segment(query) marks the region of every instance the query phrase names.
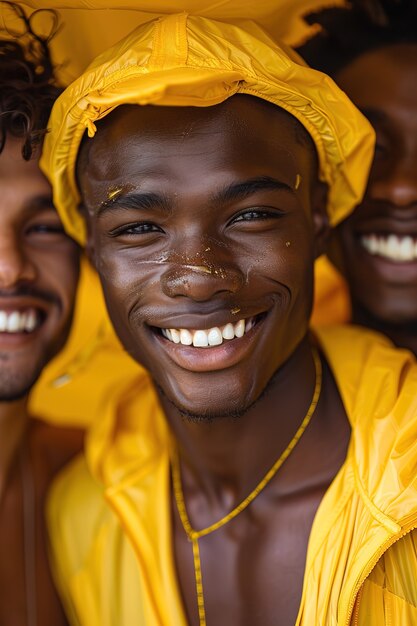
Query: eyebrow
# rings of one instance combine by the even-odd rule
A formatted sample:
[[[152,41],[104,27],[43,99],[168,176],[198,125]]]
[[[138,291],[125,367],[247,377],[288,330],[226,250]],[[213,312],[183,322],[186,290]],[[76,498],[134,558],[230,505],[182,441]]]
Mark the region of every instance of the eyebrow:
[[[41,194],[27,199],[26,203],[28,209],[36,211],[42,210],[49,209],[56,211],[53,201],[52,195],[48,194]]]
[[[260,191],[265,191],[269,190],[276,191],[287,191],[294,193],[296,189],[288,184],[269,176],[261,176],[237,183],[234,183],[226,187],[215,194],[213,198],[213,203],[227,203],[233,201],[244,199]]]
[[[269,176],[262,176],[236,183],[232,183],[214,194],[211,200],[211,204],[225,204],[237,200],[241,200],[254,194],[260,191],[272,190],[273,191],[285,191],[295,193],[295,189],[288,184]],[[172,212],[172,204],[167,196],[152,192],[126,191],[128,192],[118,194],[114,199],[108,199],[102,202],[99,206],[97,214],[99,216],[108,211],[123,209],[149,210],[158,208],[167,213]]]
[[[115,197],[114,199],[110,198],[102,202],[99,206],[97,214],[99,216],[108,211],[120,209],[128,209],[146,210],[158,208],[162,209],[165,212],[171,212],[170,204],[168,198],[160,194],[150,192],[128,191],[126,192],[122,192]]]

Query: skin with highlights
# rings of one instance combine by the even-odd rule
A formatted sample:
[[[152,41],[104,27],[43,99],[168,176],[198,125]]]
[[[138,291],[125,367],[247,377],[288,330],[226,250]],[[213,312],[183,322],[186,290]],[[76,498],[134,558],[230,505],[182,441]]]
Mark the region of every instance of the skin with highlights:
[[[78,261],[79,251],[75,243],[67,237],[52,203],[51,190],[48,182],[39,169],[37,160],[23,161],[21,154],[21,141],[8,139],[0,157],[0,209],[2,217],[0,242],[0,401],[19,399],[28,393],[47,362],[60,351],[68,335],[78,279]]]
[[[99,123],[96,136],[82,144],[78,162],[78,179],[89,231],[89,253],[99,272],[112,322],[126,349],[151,372],[179,448],[185,499],[192,526],[201,529],[225,515],[251,491],[290,441],[311,403],[315,378],[308,327],[313,291],[313,261],[321,253],[328,228],[323,185],[318,183],[316,153],[308,135],[293,117],[271,104],[246,96],[235,96],[222,104],[208,108],[120,107]],[[233,521],[200,542],[208,623],[231,626],[268,625],[294,623],[299,608],[308,538],[316,509],[345,457],[349,433],[345,412],[330,372],[324,362],[324,388],[314,419],[288,461],[254,503]],[[173,504],[173,535],[176,566],[189,622],[193,626],[198,623],[191,549]],[[109,199],[109,189],[125,189]],[[226,338],[228,324],[234,329],[234,337]],[[211,336],[214,343],[203,348]]]
[[[394,44],[361,54],[334,76],[336,81],[374,126],[377,137],[375,156],[364,201],[351,216],[336,228],[331,241],[329,256],[347,278],[352,299],[353,321],[371,327],[388,335],[397,345],[409,348],[417,354],[417,112],[417,44]]]
[[[7,136],[5,145],[0,154],[0,208],[2,219],[0,234],[0,555],[0,623],[15,626],[27,624],[27,594],[35,589],[37,606],[36,617],[38,624],[66,625],[66,621],[48,566],[44,507],[47,490],[53,477],[81,447],[82,433],[71,429],[53,428],[29,416],[27,404],[29,392],[45,365],[64,346],[70,327],[78,277],[79,248],[64,233],[60,220],[52,204],[51,188],[39,168],[37,159],[22,160],[22,140]],[[28,493],[34,504],[33,511],[26,511],[23,502]],[[35,553],[35,572],[30,569],[30,549]],[[29,547],[24,539],[25,531],[30,538]]]

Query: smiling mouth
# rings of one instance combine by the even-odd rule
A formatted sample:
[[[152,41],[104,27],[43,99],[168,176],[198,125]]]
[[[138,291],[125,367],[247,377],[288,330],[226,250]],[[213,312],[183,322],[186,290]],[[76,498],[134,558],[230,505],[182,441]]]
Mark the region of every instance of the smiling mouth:
[[[38,309],[31,307],[23,310],[4,310],[0,309],[0,333],[9,334],[16,334],[20,333],[31,334],[42,324],[46,314]]]
[[[187,346],[192,346],[198,348],[207,348],[216,347],[233,340],[241,338],[248,333],[267,315],[263,313],[246,319],[242,319],[235,323],[230,322],[223,326],[218,326],[207,329],[166,328],[154,328],[154,331],[161,335],[170,342]]]
[[[372,233],[370,234],[362,234],[359,239],[362,246],[369,254],[387,259],[396,263],[403,263],[417,260],[417,237],[408,235],[406,236],[400,236],[393,234],[380,234]]]

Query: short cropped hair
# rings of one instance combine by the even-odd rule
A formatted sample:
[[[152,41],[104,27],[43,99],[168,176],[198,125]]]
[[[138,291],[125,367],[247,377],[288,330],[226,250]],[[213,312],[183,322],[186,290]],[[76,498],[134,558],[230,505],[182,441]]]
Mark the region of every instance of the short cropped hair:
[[[310,66],[333,76],[357,57],[371,50],[396,44],[407,43],[417,43],[417,0],[351,0],[346,6],[329,8],[308,14],[303,17],[310,25],[317,24],[321,27],[318,33],[301,46],[297,50]]]
[[[3,37],[0,30],[0,153],[3,149],[8,136],[22,140],[22,158],[29,160],[41,144],[47,129],[47,124],[52,106],[61,91],[56,81],[48,44],[51,36],[45,37],[36,33],[32,26],[32,21],[21,7],[15,3],[1,2],[0,5],[7,5],[22,26],[22,32],[13,36],[7,29],[7,23],[3,30]],[[57,19],[54,13],[55,23]]]

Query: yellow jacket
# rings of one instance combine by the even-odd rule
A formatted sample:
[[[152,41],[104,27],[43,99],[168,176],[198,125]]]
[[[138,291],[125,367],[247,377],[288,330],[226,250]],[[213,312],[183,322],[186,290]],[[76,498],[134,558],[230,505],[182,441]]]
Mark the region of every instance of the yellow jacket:
[[[334,327],[319,331],[319,342],[337,382],[352,428],[352,436],[346,460],[324,497],[313,524],[308,549],[303,592],[297,626],[411,626],[417,624],[417,538],[413,530],[417,525],[417,369],[409,352],[393,349],[388,340],[367,331],[352,327]],[[125,389],[117,409],[111,404],[89,437],[87,460],[79,459],[59,478],[52,491],[48,514],[51,539],[55,554],[55,571],[73,626],[187,626],[175,574],[170,532],[169,434],[150,381],[145,375],[135,385]]]

